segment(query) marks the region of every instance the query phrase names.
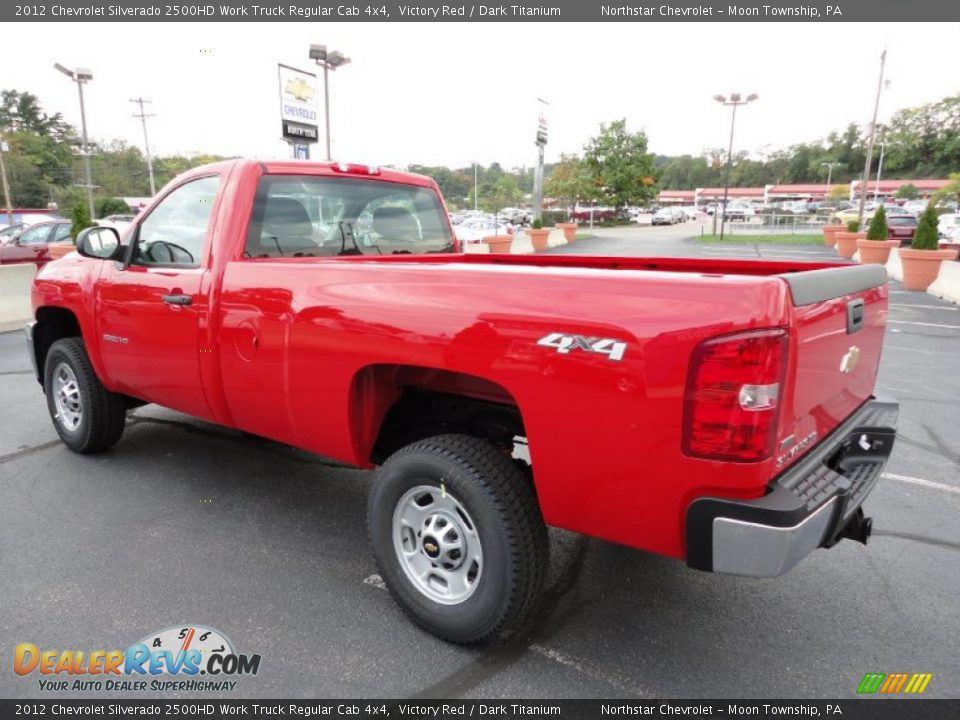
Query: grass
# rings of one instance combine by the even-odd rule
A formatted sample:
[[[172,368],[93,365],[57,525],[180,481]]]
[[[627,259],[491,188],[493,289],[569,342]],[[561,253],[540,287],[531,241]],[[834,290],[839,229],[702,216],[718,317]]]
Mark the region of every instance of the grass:
[[[823,234],[811,234],[725,234],[721,244],[731,244],[740,245],[749,244],[772,245],[823,245]],[[693,237],[695,241],[707,244],[720,244],[721,240],[719,234],[706,234],[702,236]]]
[[[587,232],[576,232],[574,236],[574,240],[582,240],[587,239],[592,237],[591,233]]]

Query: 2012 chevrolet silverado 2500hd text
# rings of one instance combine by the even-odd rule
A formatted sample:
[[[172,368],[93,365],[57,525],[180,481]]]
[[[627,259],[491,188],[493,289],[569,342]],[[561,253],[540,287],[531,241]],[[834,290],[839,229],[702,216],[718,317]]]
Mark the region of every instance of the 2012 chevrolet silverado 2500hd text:
[[[111,227],[84,231],[76,253],[48,265],[35,279],[28,343],[56,430],[70,449],[83,453],[105,450],[120,440],[128,408],[151,402],[376,471],[368,505],[369,535],[380,574],[397,602],[424,628],[452,642],[477,642],[516,630],[534,605],[548,564],[547,524],[679,559],[700,570],[763,577],[782,574],[815,549],[849,537],[865,542],[871,527],[860,506],[878,479],[894,442],[897,404],[872,397],[886,322],[888,289],[883,267],[733,260],[461,255],[435,182],[422,176],[356,165],[238,160],[197,168],[170,182],[120,239]]]

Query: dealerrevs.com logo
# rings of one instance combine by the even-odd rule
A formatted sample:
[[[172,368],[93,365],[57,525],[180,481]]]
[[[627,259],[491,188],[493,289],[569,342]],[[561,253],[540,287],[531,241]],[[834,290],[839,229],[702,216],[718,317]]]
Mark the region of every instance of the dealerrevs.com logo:
[[[40,691],[60,692],[67,691],[128,692],[153,691],[233,691],[237,684],[236,676],[257,675],[262,657],[258,654],[238,654],[229,640],[219,631],[197,625],[168,628],[149,635],[123,650],[82,650],[42,648],[34,643],[19,643],[14,650],[14,673],[24,677],[37,676]]]

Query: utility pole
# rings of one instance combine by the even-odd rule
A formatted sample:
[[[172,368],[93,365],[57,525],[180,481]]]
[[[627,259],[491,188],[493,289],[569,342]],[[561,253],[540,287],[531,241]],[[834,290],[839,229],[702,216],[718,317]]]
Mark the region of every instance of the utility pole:
[[[9,151],[9,145],[4,141],[0,140],[0,177],[2,177],[2,185],[4,193],[7,216],[7,221],[8,225],[13,225],[13,221],[12,206],[4,158],[4,154]]]
[[[880,69],[873,116],[870,127],[863,177],[860,188],[860,195],[858,211],[858,219],[859,227],[863,227],[864,212],[871,165],[874,140],[880,97],[883,87],[883,82],[886,54],[886,49],[884,49],[880,58]]]
[[[877,202],[879,198],[880,186],[885,149],[885,142],[881,141],[880,146],[881,149],[879,158],[878,167],[874,197],[874,201]]]
[[[134,118],[140,118],[143,130],[145,152],[148,168],[151,198],[156,195],[156,190],[154,172],[147,131],[146,118],[156,116],[152,114],[147,115],[144,111],[144,106],[152,101],[139,97],[134,99],[130,99],[131,102],[139,105],[140,112],[133,115]]]
[[[71,70],[56,62],[53,67],[77,83],[78,88],[80,105],[83,149],[82,153],[84,161],[86,180],[86,186],[90,216],[92,220],[95,216],[95,212],[93,196],[93,189],[89,147],[85,111],[83,85],[93,79],[92,72],[88,69]]]

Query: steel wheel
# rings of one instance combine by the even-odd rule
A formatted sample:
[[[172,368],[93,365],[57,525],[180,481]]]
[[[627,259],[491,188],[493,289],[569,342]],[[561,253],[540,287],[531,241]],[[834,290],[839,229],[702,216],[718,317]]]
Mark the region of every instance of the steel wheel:
[[[72,368],[65,362],[60,362],[55,368],[53,374],[53,385],[52,390],[57,413],[55,418],[64,428],[71,432],[76,431],[83,418],[83,402],[77,378]]]
[[[475,524],[461,502],[442,486],[419,485],[405,492],[395,507],[392,528],[394,550],[406,576],[419,592],[437,603],[451,605],[462,603],[472,595],[476,589],[482,572],[482,548]]]

